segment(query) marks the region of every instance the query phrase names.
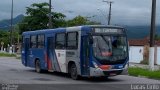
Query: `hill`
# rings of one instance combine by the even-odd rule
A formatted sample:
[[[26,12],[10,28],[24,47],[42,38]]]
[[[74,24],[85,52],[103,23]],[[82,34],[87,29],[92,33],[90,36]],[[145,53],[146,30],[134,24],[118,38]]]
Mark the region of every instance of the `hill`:
[[[0,23],[0,29],[3,30],[9,30],[11,21],[11,19],[7,19],[5,20],[1,20]],[[15,25],[20,22],[21,22],[24,17],[25,16],[21,14],[21,15],[16,16],[18,17],[13,18],[13,25]]]
[[[129,39],[136,39],[143,38],[149,36],[150,30],[150,26],[124,26],[127,30],[127,34]],[[0,30],[4,30],[8,31],[10,27],[10,19],[6,19],[8,20],[4,20],[0,21]],[[25,16],[21,14],[21,15],[16,16],[18,17],[13,18],[13,25],[15,25],[22,21],[24,17]],[[156,29],[156,34],[160,35],[160,26],[157,26]]]

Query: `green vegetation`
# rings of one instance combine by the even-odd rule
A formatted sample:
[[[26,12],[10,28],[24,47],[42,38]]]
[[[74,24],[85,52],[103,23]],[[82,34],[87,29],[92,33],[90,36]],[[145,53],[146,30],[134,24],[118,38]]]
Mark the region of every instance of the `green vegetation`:
[[[129,67],[129,75],[134,76],[140,76],[149,78],[154,79],[160,79],[160,71],[150,71],[146,69],[139,68],[135,67],[131,67],[130,69]]]
[[[29,31],[31,31],[43,29],[47,29],[49,26],[48,27],[49,18],[48,20],[49,12],[49,4],[45,2],[43,3],[32,3],[30,7],[26,7],[26,16],[24,16],[22,21],[13,26],[13,36],[12,38],[14,42],[13,43],[15,44],[21,42],[21,36],[22,32]],[[70,20],[66,20],[66,16],[62,13],[56,12],[51,12],[53,28],[65,27],[74,26],[87,25],[91,25],[100,24],[100,23],[88,20],[89,17],[85,17],[78,15],[80,16],[74,16],[76,17]],[[9,31],[5,30],[0,30],[0,43],[3,42],[4,42],[3,48],[7,48],[11,38],[11,33]]]
[[[10,39],[10,32],[5,31],[1,30],[0,31],[0,43],[3,42],[4,43],[4,47],[7,47],[9,43]],[[13,34],[14,38],[12,39],[14,39],[14,43],[17,43],[18,41],[18,36],[19,38],[18,32],[14,31]],[[1,46],[1,45],[0,44],[0,46]]]
[[[16,57],[16,59],[21,59],[21,57]]]
[[[0,57],[16,57],[16,54],[3,53],[0,53]]]
[[[19,23],[20,34],[25,31],[30,31],[42,29],[47,29],[48,27],[49,18],[48,20],[49,10],[49,4],[45,2],[43,3],[34,3],[29,7],[27,7],[26,12],[27,16],[25,16],[21,23]],[[89,21],[87,18],[87,17],[80,16],[80,15],[70,20],[66,20],[65,18],[67,17],[63,14],[58,12],[51,12],[52,18],[52,22],[53,28],[64,27],[73,26],[86,25],[93,24],[91,25],[95,24],[99,24],[101,23],[93,22]]]
[[[47,29],[48,27],[49,18],[48,20],[49,12],[49,4],[45,2],[43,3],[34,3],[29,7],[27,7],[26,11],[27,17],[26,15],[21,23],[19,23],[19,29],[21,30],[20,33],[24,32],[25,31],[29,31],[41,29]],[[54,27],[55,28],[59,26],[63,26],[65,22],[64,19],[64,17],[66,17],[64,14],[55,12],[51,12],[52,17],[52,21],[55,23],[52,23]]]
[[[96,22],[92,22],[90,21],[85,17],[78,15],[80,16],[77,16],[71,20],[69,20],[65,23],[67,23],[67,26],[73,26],[86,25],[96,25],[94,24],[99,25],[101,23]]]
[[[6,47],[9,42],[9,38],[10,34],[9,36],[10,33],[5,31],[1,31],[0,29],[0,42],[4,42],[4,46]],[[0,46],[1,46],[1,45],[0,44]]]

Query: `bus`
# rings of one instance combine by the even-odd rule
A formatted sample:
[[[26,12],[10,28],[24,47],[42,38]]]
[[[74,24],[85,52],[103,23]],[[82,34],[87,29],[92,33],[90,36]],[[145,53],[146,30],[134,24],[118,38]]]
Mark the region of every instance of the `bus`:
[[[88,25],[84,26],[80,26],[61,28],[40,30],[23,32],[22,35],[22,64],[27,67],[35,68],[35,71],[39,73],[45,70],[53,72],[57,72],[68,73],[71,77],[73,79],[79,79],[79,77],[108,77],[126,73],[128,68],[129,62],[128,44],[126,32],[126,29],[122,27],[118,26],[114,26],[108,25],[109,26],[101,25]]]

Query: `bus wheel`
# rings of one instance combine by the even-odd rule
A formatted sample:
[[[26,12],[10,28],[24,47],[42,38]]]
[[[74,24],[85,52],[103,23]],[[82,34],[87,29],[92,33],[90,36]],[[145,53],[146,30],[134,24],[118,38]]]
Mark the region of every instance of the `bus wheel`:
[[[38,60],[36,60],[35,66],[35,70],[37,73],[41,73],[42,71],[40,65],[40,61]]]
[[[70,68],[70,74],[72,79],[76,80],[80,79],[79,78],[77,71],[77,68],[75,64],[72,64]]]

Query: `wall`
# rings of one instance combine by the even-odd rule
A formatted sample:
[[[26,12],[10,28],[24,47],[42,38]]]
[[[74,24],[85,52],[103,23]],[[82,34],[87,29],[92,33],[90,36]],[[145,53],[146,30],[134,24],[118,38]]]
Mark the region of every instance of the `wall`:
[[[143,59],[143,46],[130,46],[129,55],[129,62],[138,63],[140,63]]]
[[[143,53],[144,49],[143,51],[143,46],[130,46],[129,57],[129,62],[136,63],[140,63],[143,59]],[[157,59],[156,64],[159,65],[160,65],[160,47],[157,47]]]
[[[160,65],[160,47],[157,47],[157,64]]]

